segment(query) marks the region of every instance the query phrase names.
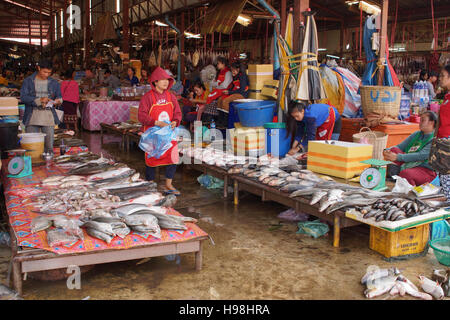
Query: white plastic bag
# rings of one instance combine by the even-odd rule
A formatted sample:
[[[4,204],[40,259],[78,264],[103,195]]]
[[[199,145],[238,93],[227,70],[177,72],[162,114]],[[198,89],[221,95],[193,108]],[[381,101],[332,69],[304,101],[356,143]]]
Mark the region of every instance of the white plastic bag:
[[[442,187],[437,187],[434,185],[430,183],[429,183],[418,186],[414,187],[413,186],[413,191],[417,196],[418,197],[424,197],[437,194],[440,192],[441,188]]]
[[[396,183],[393,189],[392,188],[392,192],[397,193],[403,193],[407,194],[408,193],[414,188],[406,179],[396,175],[392,177],[392,178],[396,180]]]

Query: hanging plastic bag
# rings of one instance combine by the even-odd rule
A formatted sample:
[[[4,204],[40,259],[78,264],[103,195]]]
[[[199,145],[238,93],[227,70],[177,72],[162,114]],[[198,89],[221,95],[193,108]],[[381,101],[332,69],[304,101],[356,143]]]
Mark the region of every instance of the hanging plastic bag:
[[[173,129],[170,125],[163,127],[155,126],[148,129],[142,134],[139,143],[139,148],[145,152],[151,157],[158,159],[168,150],[172,147],[172,141],[176,140],[177,132],[177,128]]]
[[[299,222],[298,225],[299,229],[296,234],[307,234],[315,238],[318,238],[324,235],[329,232],[329,227],[326,223],[322,223],[319,219],[312,221]]]
[[[394,187],[392,190],[393,193],[402,193],[407,194],[414,188],[406,179],[396,175],[395,175],[391,177],[396,180],[396,182]]]

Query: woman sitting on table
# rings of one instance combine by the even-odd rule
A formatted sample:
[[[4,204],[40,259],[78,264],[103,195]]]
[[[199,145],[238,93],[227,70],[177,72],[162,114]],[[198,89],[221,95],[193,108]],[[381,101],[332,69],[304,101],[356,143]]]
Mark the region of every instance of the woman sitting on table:
[[[241,66],[239,62],[236,62],[231,65],[231,71],[233,76],[233,80],[231,84],[229,89],[223,91],[223,95],[218,101],[218,109],[227,112],[229,111],[229,105],[232,101],[240,99],[248,99],[248,90],[249,82],[248,77],[245,73],[241,71]]]
[[[387,175],[390,177],[397,175],[406,179],[412,186],[421,185],[435,180],[436,174],[428,164],[428,160],[431,148],[431,144],[436,126],[437,122],[437,116],[434,112],[428,111],[421,114],[419,126],[420,130],[411,134],[408,138],[398,145],[384,150],[383,153],[385,160],[394,162],[393,164],[389,164],[387,168]]]
[[[288,154],[292,155],[298,152],[302,151],[306,152],[308,147],[308,141],[313,140],[338,140],[342,126],[341,116],[335,107],[325,104],[312,104],[308,106],[301,102],[291,101],[288,107],[287,130],[294,140],[292,146]]]
[[[128,67],[126,80],[130,83],[131,86],[135,86],[134,85],[138,86],[139,84],[139,80],[135,75],[135,69],[132,67]]]

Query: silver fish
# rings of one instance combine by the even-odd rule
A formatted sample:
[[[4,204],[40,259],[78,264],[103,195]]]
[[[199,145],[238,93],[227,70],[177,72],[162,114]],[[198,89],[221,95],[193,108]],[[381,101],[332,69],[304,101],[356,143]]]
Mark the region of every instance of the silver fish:
[[[373,281],[367,282],[366,283],[367,288],[364,292],[366,298],[373,298],[379,296],[388,292],[395,286],[396,282],[397,276],[388,276],[386,277],[378,278]]]
[[[123,174],[132,172],[130,176],[136,172],[134,170],[127,167],[123,167],[115,170],[111,170],[88,176],[87,179],[89,181],[94,181],[98,180],[100,181],[111,178],[123,175]]]
[[[431,295],[436,299],[443,299],[445,295],[444,296],[444,292],[442,288],[437,281],[433,281],[424,276],[419,276],[419,280],[422,290]]]
[[[121,238],[125,238],[130,232],[131,231],[126,224],[120,221],[116,221],[110,223],[115,234]]]
[[[400,290],[412,296],[426,300],[432,300],[433,298],[430,294],[421,292],[416,289],[418,288],[413,287],[410,282],[408,282],[397,280],[399,281],[396,281],[397,286],[399,286]]]
[[[145,205],[141,204],[126,204],[128,205],[121,206],[114,209],[111,211],[120,217],[123,217],[132,214],[141,210],[145,210],[150,208],[149,207]]]
[[[52,226],[52,222],[51,218],[43,217],[44,216],[40,216],[33,218],[31,222],[31,232],[34,233],[44,230],[45,230]]]
[[[112,227],[110,224],[101,222],[93,221],[87,221],[89,222],[85,222],[82,227],[87,228],[94,229],[113,237],[116,235],[112,229]]]
[[[327,191],[319,190],[312,195],[312,199],[311,200],[310,205],[313,205],[320,201],[323,197],[327,195]]]
[[[300,196],[308,196],[314,194],[318,189],[316,188],[304,187],[302,188],[297,190],[291,193],[291,194],[288,196],[292,198]]]
[[[86,230],[87,234],[95,238],[97,238],[104,241],[109,244],[112,240],[115,237],[110,235],[93,228],[87,228]]]
[[[279,173],[278,174],[277,176],[281,178],[286,178],[290,176],[290,174],[286,172],[283,171]]]
[[[361,282],[362,284],[366,284],[366,283],[375,281],[377,279],[389,276],[393,276],[400,275],[400,270],[395,267],[391,267],[393,268],[387,268],[383,269],[377,268],[369,269],[368,267],[368,270],[364,276],[362,277]]]
[[[308,189],[310,187],[301,185],[294,183],[288,183],[287,185],[283,186],[280,190],[284,192],[292,193],[296,191]]]

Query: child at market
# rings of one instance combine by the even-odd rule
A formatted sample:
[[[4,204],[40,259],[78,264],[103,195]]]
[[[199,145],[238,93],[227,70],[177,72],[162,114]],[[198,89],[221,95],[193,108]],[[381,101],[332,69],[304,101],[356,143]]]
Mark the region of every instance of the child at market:
[[[167,74],[162,68],[157,67],[150,76],[152,90],[145,94],[140,102],[138,112],[138,119],[143,126],[144,133],[149,128],[154,126],[163,127],[167,126],[169,121],[172,128],[179,126],[182,118],[181,110],[177,100],[174,94],[169,91],[175,80]],[[159,159],[151,157],[145,152],[146,174],[146,179],[152,182],[155,178],[155,168],[161,166],[165,166],[166,185],[165,194],[169,194],[180,195],[180,192],[174,187],[172,183],[176,170],[176,165],[179,161],[178,149],[176,141],[172,141],[172,147],[163,154]]]

